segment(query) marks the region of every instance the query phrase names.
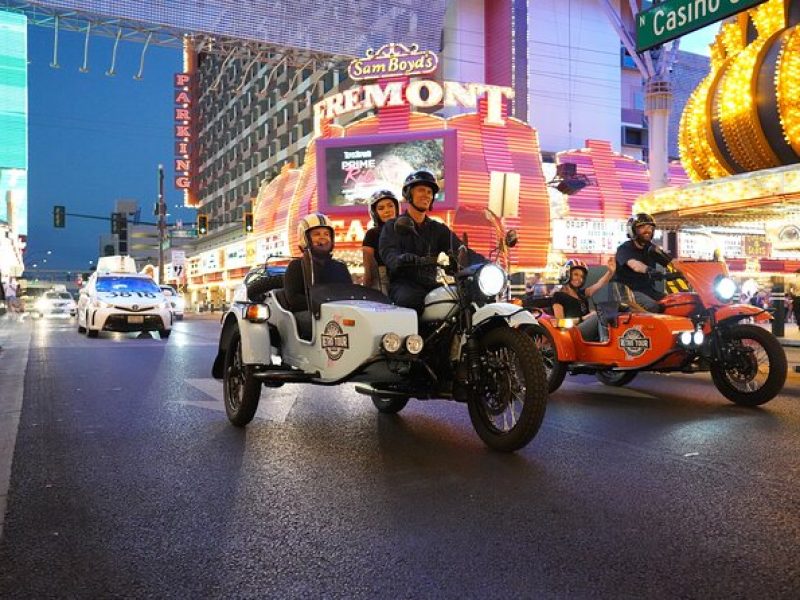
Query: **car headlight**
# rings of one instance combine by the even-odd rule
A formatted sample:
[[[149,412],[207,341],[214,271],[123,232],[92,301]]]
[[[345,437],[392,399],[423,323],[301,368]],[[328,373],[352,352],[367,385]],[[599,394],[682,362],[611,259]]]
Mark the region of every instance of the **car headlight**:
[[[737,291],[737,285],[730,277],[721,276],[716,279],[714,286],[714,292],[717,298],[723,302],[727,302],[731,300]]]
[[[482,294],[488,297],[496,296],[505,288],[507,278],[505,271],[496,264],[490,263],[481,267],[477,274],[477,280],[479,289]]]
[[[112,305],[96,298],[95,298],[92,303],[93,307],[98,308],[110,308]]]

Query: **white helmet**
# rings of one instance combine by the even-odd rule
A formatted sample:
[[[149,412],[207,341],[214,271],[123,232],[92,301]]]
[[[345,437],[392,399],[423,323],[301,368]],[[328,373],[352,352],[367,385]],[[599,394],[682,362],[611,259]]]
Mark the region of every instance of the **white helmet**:
[[[327,216],[321,213],[312,213],[307,215],[299,221],[297,228],[298,243],[302,249],[306,249],[310,245],[310,240],[307,233],[314,228],[325,227],[330,231],[332,244],[332,249],[334,242],[334,230]]]

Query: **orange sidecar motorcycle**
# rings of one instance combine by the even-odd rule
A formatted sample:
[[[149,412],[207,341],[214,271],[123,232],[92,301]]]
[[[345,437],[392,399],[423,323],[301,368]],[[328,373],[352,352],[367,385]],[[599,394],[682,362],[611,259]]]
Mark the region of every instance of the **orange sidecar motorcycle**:
[[[747,319],[762,323],[773,318],[766,310],[747,304],[731,304],[737,286],[728,276],[726,264],[716,261],[674,261],[675,272],[659,274],[668,279],[683,279],[691,291],[670,294],[660,301],[662,312],[658,314],[631,310],[630,306],[617,302],[598,303],[599,318],[608,324],[609,340],[602,342],[585,342],[573,320],[542,316],[533,334],[544,358],[550,393],[559,388],[566,374],[594,374],[604,384],[618,386],[628,384],[640,371],[692,373],[710,370],[716,388],[735,404],[755,406],[767,403],[782,390],[787,374],[787,361],[782,346],[772,334],[761,326],[742,322]]]

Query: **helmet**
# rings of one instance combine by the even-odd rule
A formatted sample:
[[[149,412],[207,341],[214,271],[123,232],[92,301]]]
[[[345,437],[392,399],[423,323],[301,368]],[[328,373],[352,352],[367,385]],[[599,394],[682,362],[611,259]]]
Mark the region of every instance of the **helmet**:
[[[575,259],[569,259],[564,265],[558,282],[563,285],[570,283],[572,271],[578,269],[584,271],[584,277],[588,276],[588,267],[583,261]]]
[[[332,242],[334,241],[334,230],[327,216],[321,213],[312,213],[307,215],[299,221],[297,228],[298,243],[302,249],[306,249],[309,244],[308,232],[312,229],[319,227],[324,227],[330,230]]]
[[[369,207],[370,216],[375,225],[381,224],[382,222],[377,213],[376,208],[378,203],[382,200],[387,199],[392,200],[395,206],[396,214],[399,214],[399,201],[392,190],[383,190],[378,190],[371,195]]]
[[[426,170],[417,170],[408,175],[404,181],[402,189],[402,193],[403,197],[407,202],[411,203],[411,190],[415,185],[424,184],[431,188],[434,198],[434,200],[440,189],[434,175],[430,172]]]
[[[636,236],[636,227],[647,224],[655,226],[657,225],[654,219],[650,214],[644,213],[638,213],[628,219],[626,229],[628,239],[634,239]]]

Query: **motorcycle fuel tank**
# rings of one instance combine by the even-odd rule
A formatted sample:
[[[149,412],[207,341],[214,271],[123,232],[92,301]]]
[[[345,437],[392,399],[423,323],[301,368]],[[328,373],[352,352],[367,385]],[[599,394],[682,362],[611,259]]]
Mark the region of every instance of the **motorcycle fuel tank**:
[[[451,312],[457,303],[457,294],[455,289],[451,286],[440,286],[430,291],[425,298],[425,307],[420,319],[423,322],[437,321],[445,319]]]

